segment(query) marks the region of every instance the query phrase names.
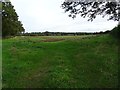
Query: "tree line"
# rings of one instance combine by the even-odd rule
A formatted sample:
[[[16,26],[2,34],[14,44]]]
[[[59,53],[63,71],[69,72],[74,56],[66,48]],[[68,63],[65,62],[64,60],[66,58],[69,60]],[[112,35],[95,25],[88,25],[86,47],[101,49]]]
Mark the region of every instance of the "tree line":
[[[19,36],[73,36],[86,35],[92,35],[105,34],[110,33],[110,31],[108,30],[104,32],[103,31],[97,32],[51,32],[47,31],[43,32],[34,32],[28,33],[28,32],[20,34],[17,36],[21,35]]]

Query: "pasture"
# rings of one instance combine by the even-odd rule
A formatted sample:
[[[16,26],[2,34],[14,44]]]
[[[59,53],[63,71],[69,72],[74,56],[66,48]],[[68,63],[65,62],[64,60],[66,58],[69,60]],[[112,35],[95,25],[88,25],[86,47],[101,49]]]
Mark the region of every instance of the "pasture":
[[[37,36],[33,37],[27,36],[16,37],[2,40],[3,49],[2,52],[2,58],[3,88],[103,88],[101,87],[106,88],[112,87],[113,88],[118,86],[118,54],[117,56],[118,47],[116,43],[115,39],[108,35],[99,35],[97,36]]]

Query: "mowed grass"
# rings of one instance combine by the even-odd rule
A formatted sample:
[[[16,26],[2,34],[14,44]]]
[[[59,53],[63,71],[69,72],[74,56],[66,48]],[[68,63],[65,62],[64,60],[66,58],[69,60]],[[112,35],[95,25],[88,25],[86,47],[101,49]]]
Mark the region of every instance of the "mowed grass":
[[[118,47],[116,43],[115,39],[108,35],[101,35],[99,36],[58,36],[26,37],[17,37],[9,39],[4,39],[3,42],[3,49],[2,53],[3,59],[3,88],[101,88],[118,87],[118,54],[117,56]]]

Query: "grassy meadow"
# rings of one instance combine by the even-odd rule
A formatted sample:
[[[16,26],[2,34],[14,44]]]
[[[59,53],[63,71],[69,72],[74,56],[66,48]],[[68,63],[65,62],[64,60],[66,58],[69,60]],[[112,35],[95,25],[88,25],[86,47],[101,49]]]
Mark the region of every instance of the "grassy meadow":
[[[115,39],[108,35],[99,35],[97,36],[32,36],[34,37],[26,36],[16,37],[2,40],[3,49],[2,52],[2,65],[3,72],[2,70],[3,76],[3,88],[108,88],[112,87],[113,88],[118,86],[118,54],[117,56],[118,47],[116,43]]]

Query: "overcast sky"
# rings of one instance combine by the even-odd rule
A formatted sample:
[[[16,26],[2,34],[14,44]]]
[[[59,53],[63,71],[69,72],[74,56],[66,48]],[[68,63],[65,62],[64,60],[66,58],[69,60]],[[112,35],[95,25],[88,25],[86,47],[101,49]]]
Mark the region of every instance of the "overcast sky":
[[[92,22],[86,20],[89,18],[83,18],[78,15],[74,20],[72,18],[68,17],[68,13],[64,13],[64,10],[60,7],[61,5],[64,0],[31,0],[11,0],[12,4],[13,4],[16,11],[19,17],[19,20],[23,22],[22,23],[24,27],[26,32],[42,32],[46,31],[55,32],[96,32],[109,30],[116,26],[118,22],[111,21],[107,21],[107,18],[103,18],[100,16],[99,16]]]

